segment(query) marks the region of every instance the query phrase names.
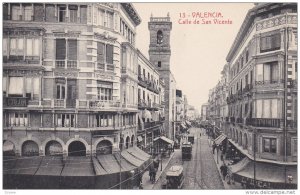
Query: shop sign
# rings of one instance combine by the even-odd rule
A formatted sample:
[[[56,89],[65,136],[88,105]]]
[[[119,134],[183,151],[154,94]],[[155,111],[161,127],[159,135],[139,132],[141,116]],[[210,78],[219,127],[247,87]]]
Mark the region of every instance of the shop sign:
[[[7,98],[6,99],[6,105],[9,107],[26,107],[27,105],[27,100],[26,98],[18,97],[9,97]]]
[[[241,176],[241,183],[247,185],[254,186],[254,182],[255,183],[255,187],[259,188],[270,189],[271,187],[271,183],[269,182],[257,180],[255,182],[254,179],[246,177]]]

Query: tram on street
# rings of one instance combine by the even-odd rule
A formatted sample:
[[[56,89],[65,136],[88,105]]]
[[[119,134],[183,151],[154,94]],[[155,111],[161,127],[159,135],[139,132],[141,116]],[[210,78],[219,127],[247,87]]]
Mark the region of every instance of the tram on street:
[[[187,143],[183,143],[181,147],[182,151],[182,160],[190,160],[192,156],[192,144],[189,142],[185,142]]]
[[[179,165],[174,165],[176,166],[172,166],[166,173],[166,181],[162,186],[163,189],[181,189],[183,186],[184,182],[183,167]]]
[[[194,144],[194,135],[190,134],[188,136],[188,142],[191,142],[189,143]]]

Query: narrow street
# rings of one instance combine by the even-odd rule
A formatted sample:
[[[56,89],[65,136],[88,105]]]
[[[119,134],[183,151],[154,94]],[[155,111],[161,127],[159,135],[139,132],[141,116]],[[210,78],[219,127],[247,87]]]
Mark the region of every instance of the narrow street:
[[[174,155],[161,177],[154,186],[153,189],[161,189],[161,185],[165,179],[165,173],[171,166],[176,165],[182,165],[184,169],[185,180],[184,184],[183,189],[224,189],[224,187],[215,163],[212,153],[211,148],[209,147],[207,135],[203,135],[205,131],[199,128],[190,128],[190,134],[194,134],[195,138],[195,143],[193,144],[192,157],[191,161],[182,161],[181,156],[181,150],[176,150]]]

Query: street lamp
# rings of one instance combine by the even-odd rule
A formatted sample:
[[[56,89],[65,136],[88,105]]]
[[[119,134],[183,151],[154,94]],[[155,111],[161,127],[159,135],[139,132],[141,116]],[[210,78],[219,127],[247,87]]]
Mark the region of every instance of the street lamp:
[[[162,170],[162,158],[163,148],[160,149],[161,153],[160,157],[161,161],[161,172]]]

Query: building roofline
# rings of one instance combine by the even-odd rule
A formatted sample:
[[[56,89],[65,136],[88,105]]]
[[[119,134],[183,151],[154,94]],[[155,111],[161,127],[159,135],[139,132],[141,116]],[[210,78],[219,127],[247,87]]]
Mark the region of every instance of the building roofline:
[[[132,3],[121,3],[122,6],[128,14],[133,22],[134,22],[134,23],[137,27],[141,22],[142,21],[141,18],[138,13],[134,7]]]
[[[226,61],[228,62],[231,61],[237,49],[239,48],[240,44],[239,44],[243,39],[254,20],[254,17],[258,14],[262,13],[263,12],[270,11],[271,9],[275,9],[279,7],[277,6],[284,6],[292,4],[296,4],[294,3],[258,3],[260,4],[256,4],[255,7],[254,7],[248,11],[246,16],[239,30],[231,47],[229,52],[226,57]]]

